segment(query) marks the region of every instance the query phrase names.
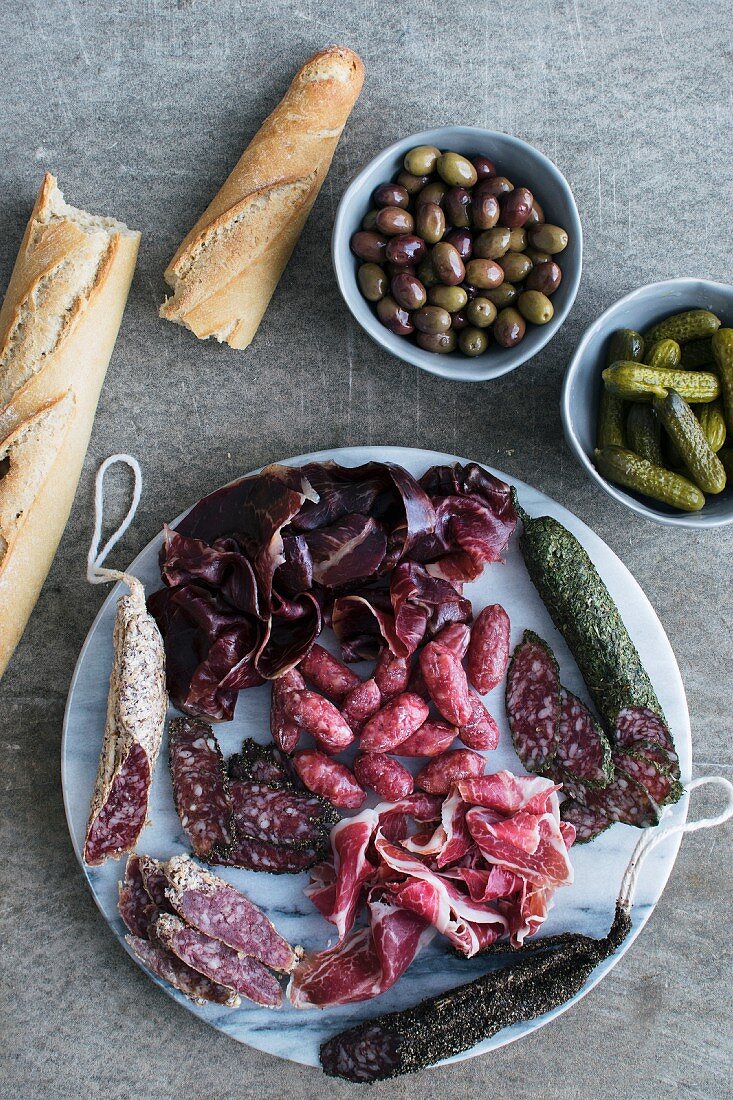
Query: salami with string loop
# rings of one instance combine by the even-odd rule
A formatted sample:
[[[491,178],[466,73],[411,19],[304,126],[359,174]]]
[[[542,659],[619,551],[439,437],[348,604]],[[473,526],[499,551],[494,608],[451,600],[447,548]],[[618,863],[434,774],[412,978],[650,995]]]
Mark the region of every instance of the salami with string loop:
[[[515,650],[509,668],[506,692],[506,706],[512,738],[517,755],[528,771],[542,773],[555,758],[556,753],[561,710],[559,670],[550,647],[538,636],[527,629],[521,644]]]
[[[218,742],[209,725],[199,719],[178,717],[171,722],[169,730],[169,757],[175,804],[181,824],[196,855],[205,860],[215,862],[231,848],[235,836],[232,801],[223,757]]]
[[[561,708],[555,759],[555,764],[560,766],[573,778],[590,786],[605,787],[613,777],[613,766],[611,758],[611,747],[604,733],[587,708],[574,694],[560,687]]]

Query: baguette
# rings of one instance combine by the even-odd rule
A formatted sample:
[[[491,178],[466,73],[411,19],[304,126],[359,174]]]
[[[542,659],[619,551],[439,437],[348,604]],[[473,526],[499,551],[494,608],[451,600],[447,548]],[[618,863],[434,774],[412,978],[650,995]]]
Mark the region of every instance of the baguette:
[[[250,344],[327,174],[338,140],[363,85],[364,69],[360,58],[348,48],[330,46],[311,57],[297,74],[284,98],[262,125],[217,195],[184,239],[164,273],[174,293],[161,305],[161,316],[190,329],[199,338],[213,337],[239,350]]]
[[[53,176],[46,173],[25,233],[0,313],[0,677],[5,670],[35,604],[67,521],[87,448],[100,391],[118,331],[136,259],[140,236],[112,218],[95,217],[66,204]]]

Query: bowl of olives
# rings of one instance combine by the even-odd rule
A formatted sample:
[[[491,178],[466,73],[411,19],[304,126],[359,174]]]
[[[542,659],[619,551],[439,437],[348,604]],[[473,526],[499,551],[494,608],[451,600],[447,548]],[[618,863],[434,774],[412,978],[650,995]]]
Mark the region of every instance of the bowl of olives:
[[[571,189],[558,168],[540,152],[516,137],[479,128],[455,126],[421,132],[392,144],[362,169],[345,191],[338,208],[332,239],[332,257],[339,287],[349,309],[369,335],[393,355],[435,374],[468,382],[496,378],[518,367],[545,346],[566,319],[578,290],[582,264],[582,228]]]

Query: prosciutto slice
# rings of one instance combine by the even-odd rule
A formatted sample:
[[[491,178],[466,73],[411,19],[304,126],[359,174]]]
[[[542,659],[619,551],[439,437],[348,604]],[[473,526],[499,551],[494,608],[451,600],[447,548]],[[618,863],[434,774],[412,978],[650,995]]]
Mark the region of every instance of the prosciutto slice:
[[[512,818],[496,822],[494,815],[482,808],[474,807],[466,814],[466,823],[485,860],[515,871],[528,881],[539,886],[551,886],[570,885],[573,881],[573,870],[568,857],[567,848],[555,812],[550,812],[539,815],[521,811]]]

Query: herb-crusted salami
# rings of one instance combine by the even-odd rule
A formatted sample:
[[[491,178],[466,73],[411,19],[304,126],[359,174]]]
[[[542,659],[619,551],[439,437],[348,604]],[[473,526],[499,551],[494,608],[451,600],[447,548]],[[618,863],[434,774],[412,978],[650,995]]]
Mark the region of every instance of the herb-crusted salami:
[[[137,958],[156,975],[183,993],[198,1006],[211,1002],[231,1007],[239,1007],[240,999],[234,990],[221,985],[202,975],[170,952],[161,944],[128,934],[126,941]]]
[[[250,1000],[263,1006],[277,1008],[282,1004],[282,991],[278,982],[268,969],[258,960],[241,954],[219,941],[189,927],[177,916],[162,912],[156,918],[154,926],[155,938],[184,963],[212,981],[232,989]]]
[[[289,972],[297,961],[296,952],[279,934],[272,923],[246,896],[222,879],[203,868],[186,855],[173,857],[165,866],[165,874],[168,881],[167,898],[174,910],[187,924],[208,936],[218,939],[235,950],[258,959],[275,970]]]
[[[559,671],[554,656],[545,642],[531,631],[526,630],[521,644],[516,648],[509,667],[506,694],[506,707],[513,743],[519,759],[528,771],[542,773],[554,759],[557,749],[557,737],[561,711]]]
[[[576,831],[575,844],[589,843],[614,823],[597,808],[590,808],[580,804],[572,798],[568,798],[561,805],[561,816],[562,820],[572,824]]]
[[[580,802],[586,809],[595,811],[612,822],[620,822],[640,828],[648,828],[657,824],[659,819],[659,808],[652,800],[646,788],[617,766],[614,778],[607,787],[598,789],[584,788],[579,785],[569,790],[574,800]]]
[[[634,753],[614,753],[614,761],[616,768],[629,776],[645,789],[653,803],[658,807],[677,802],[682,795],[682,788],[678,781],[654,761],[642,755]]]
[[[663,749],[671,772],[675,778],[680,779],[679,761],[670,732],[663,718],[658,714],[646,707],[629,706],[622,709],[617,718],[615,730],[614,745],[624,751],[630,751],[641,742],[653,742]]]
[[[175,803],[179,818],[195,854],[200,858],[214,862],[229,849],[234,839],[233,809],[223,757],[217,740],[210,726],[197,718],[178,718],[171,721],[169,733],[169,756]]]
[[[561,687],[561,709],[555,762],[574,778],[587,785],[603,787],[613,778],[613,765],[611,759],[611,747],[605,735],[585,705],[572,693]]]

